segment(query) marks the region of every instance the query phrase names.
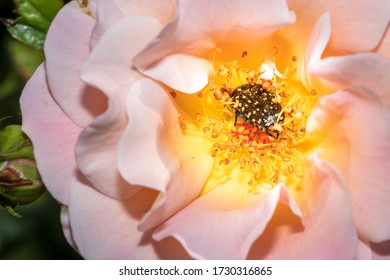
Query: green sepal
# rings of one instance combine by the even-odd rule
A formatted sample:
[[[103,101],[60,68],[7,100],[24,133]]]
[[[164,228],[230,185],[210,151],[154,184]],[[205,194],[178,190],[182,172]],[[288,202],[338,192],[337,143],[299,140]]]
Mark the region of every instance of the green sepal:
[[[8,201],[10,206],[23,205],[31,203],[41,196],[45,190],[36,166],[34,161],[28,160],[15,160],[7,162],[0,167],[0,195],[4,200]]]
[[[31,142],[28,138],[23,132],[20,125],[10,125],[0,130],[0,161],[6,161],[16,159],[29,159],[34,160],[33,148]]]
[[[22,216],[14,210],[15,209],[10,206],[5,206],[6,210],[13,216],[17,218],[21,218]]]
[[[0,163],[0,205],[8,209],[10,208],[14,208],[18,205],[25,205],[31,203],[40,197],[45,192],[45,188],[38,172],[35,162],[33,160],[20,159],[16,160],[13,160]]]

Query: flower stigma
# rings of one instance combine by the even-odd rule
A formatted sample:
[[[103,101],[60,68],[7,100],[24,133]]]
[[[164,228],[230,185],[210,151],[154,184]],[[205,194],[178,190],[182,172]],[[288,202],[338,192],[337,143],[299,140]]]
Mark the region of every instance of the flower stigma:
[[[202,137],[210,155],[214,160],[212,172],[203,189],[202,194],[227,181],[232,179],[248,189],[251,193],[257,193],[263,188],[272,188],[279,183],[283,183],[289,187],[299,187],[304,176],[305,154],[300,147],[305,140],[306,126],[307,119],[318,97],[316,89],[307,90],[300,82],[296,65],[298,58],[294,55],[291,59],[292,65],[287,67],[281,74],[276,67],[275,60],[267,59],[255,69],[241,67],[237,60],[214,65],[214,72],[209,77],[209,82],[205,88],[193,96],[171,90],[171,96],[186,113],[181,115],[178,120],[181,131],[184,135]],[[240,55],[240,59],[245,59],[249,54],[245,51]]]

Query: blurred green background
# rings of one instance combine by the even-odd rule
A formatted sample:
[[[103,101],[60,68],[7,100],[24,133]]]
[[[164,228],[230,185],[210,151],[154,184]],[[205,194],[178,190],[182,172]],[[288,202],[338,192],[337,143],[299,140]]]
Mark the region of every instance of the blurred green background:
[[[14,209],[24,217],[16,218],[10,215],[5,209],[0,207],[0,259],[79,259],[81,258],[67,243],[63,236],[59,218],[60,207],[47,191],[43,196],[33,203],[26,206],[19,206]],[[0,23],[0,128],[10,124],[21,124],[22,120],[19,105],[19,97],[26,82],[39,64],[43,61],[44,57],[43,53],[20,43],[9,35],[4,25]],[[13,11],[15,7],[11,0],[0,0],[0,18],[17,18]]]

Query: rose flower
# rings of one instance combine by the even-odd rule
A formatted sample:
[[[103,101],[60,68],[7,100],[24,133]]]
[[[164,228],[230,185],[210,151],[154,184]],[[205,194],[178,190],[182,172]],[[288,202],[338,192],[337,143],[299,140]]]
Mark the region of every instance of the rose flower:
[[[61,10],[51,25],[45,44],[46,59],[26,85],[21,98],[23,128],[34,144],[37,163],[45,185],[62,206],[61,219],[66,239],[86,259],[342,259],[390,258],[390,91],[388,85],[390,76],[389,1],[261,1],[208,1],[161,1],[101,0],[71,2]]]

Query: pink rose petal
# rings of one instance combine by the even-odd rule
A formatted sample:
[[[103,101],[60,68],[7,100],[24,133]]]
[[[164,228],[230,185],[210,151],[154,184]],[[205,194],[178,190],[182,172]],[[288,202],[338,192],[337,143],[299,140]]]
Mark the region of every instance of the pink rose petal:
[[[191,93],[196,93],[208,83],[208,76],[212,71],[212,67],[209,61],[191,56],[180,54],[176,54],[163,58],[159,63],[157,68],[149,68],[144,71],[143,74],[150,76],[177,90],[182,92]],[[188,73],[192,73],[189,78]]]
[[[254,244],[249,255],[249,259],[350,259],[355,256],[358,240],[352,217],[351,196],[347,183],[340,173],[330,164],[318,158],[317,153],[309,158],[309,164],[301,190],[291,191],[302,209],[303,216],[302,220],[304,224],[292,214],[290,209],[282,205],[277,210],[264,233]]]
[[[351,187],[353,200],[353,210],[354,220],[361,238],[373,242],[381,242],[390,238],[390,185],[385,182],[390,182],[390,156],[390,114],[389,109],[377,95],[362,88],[351,88],[322,98],[314,109],[308,121],[307,129],[310,137],[316,144],[316,148],[322,148],[324,152],[323,157],[337,166],[345,175]]]
[[[149,41],[156,36],[161,29],[161,24],[155,19],[147,17],[132,16],[124,18],[111,27],[100,40],[98,45],[94,48],[86,63],[84,65],[82,71],[82,79],[91,85],[100,89],[107,95],[113,95],[123,84],[132,82],[140,77],[139,73],[132,68],[132,60],[135,55],[144,48]]]
[[[144,185],[156,190],[165,192],[165,188],[170,180],[170,171],[175,168],[176,161],[172,161],[172,156],[163,145],[167,145],[165,138],[169,135],[172,129],[179,137],[181,133],[179,128],[175,126],[168,128],[166,124],[170,124],[173,121],[177,121],[178,115],[171,102],[163,89],[152,81],[142,79],[133,84],[127,96],[126,105],[128,114],[129,122],[119,144],[118,163],[119,169],[124,179],[130,183],[136,185]]]
[[[252,244],[264,230],[272,216],[279,201],[282,201],[289,206],[296,215],[300,215],[300,210],[288,193],[286,187],[280,184],[270,191],[267,189],[259,189],[259,194],[248,193],[248,189],[240,187],[237,182],[229,181],[219,186],[215,189],[197,199],[191,204],[163,224],[154,232],[153,237],[159,241],[169,236],[173,236],[180,241],[192,257],[199,259],[245,259]]]
[[[385,56],[390,59],[390,21],[389,24],[383,38],[381,42],[376,50],[377,53]]]
[[[182,54],[187,55],[186,60],[190,60],[191,56],[210,59],[216,47],[226,46],[230,48],[238,43],[254,50],[259,48],[259,42],[264,43],[264,37],[276,30],[294,21],[294,16],[289,13],[284,1],[247,1],[243,6],[241,2],[227,0],[212,2],[206,0],[196,1],[183,0],[178,2],[178,9],[176,17],[144,51],[137,55],[134,61],[135,66],[142,71],[148,70],[148,75],[153,78],[162,78],[158,73],[163,73],[165,69],[171,69],[175,67],[167,64],[167,59],[175,65],[177,58],[166,58],[173,54]],[[165,81],[166,75],[161,81],[180,91],[187,92],[196,92],[203,88],[207,83],[196,82],[198,75],[192,76],[192,70],[196,73],[204,73],[203,80],[207,73],[207,68],[203,69],[205,62],[200,63],[193,57],[195,64],[191,71],[174,72],[170,78],[169,82]],[[214,20],[220,17],[229,20]],[[187,83],[185,88],[182,83],[183,79]],[[164,63],[160,63],[161,58],[165,58]]]
[[[146,17],[128,17],[121,20],[107,31],[93,51],[83,68],[82,76],[84,81],[101,89],[109,97],[109,105],[108,110],[94,120],[91,125],[84,130],[79,139],[76,152],[78,165],[81,171],[98,190],[113,198],[124,199],[132,196],[138,191],[138,187],[129,185],[121,176],[117,166],[119,141],[127,124],[127,117],[125,111],[124,104],[130,85],[141,76],[132,69],[131,59],[161,28],[159,23],[154,19]]]
[[[371,53],[366,53],[347,56],[335,57],[329,57],[315,63],[310,69],[311,73],[328,81],[338,85],[340,87],[360,86],[368,88],[376,92],[384,99],[388,106],[390,106],[390,91],[389,86],[390,64],[390,60],[382,56]]]
[[[117,94],[110,97],[109,107],[107,111],[92,122],[92,124],[83,130],[78,140],[76,147],[76,159],[79,168],[84,175],[93,185],[99,191],[111,197],[119,199],[125,199],[130,197],[139,191],[138,187],[130,185],[124,180],[120,174],[117,166],[118,148],[119,141],[125,128],[127,121],[123,106],[123,104],[127,91],[128,85],[125,85],[118,90]]]
[[[370,243],[365,241],[359,240],[359,244],[356,256],[355,258],[361,260],[372,260],[370,259],[379,260],[390,260],[390,240],[385,241],[381,243]]]
[[[66,206],[61,206],[60,219],[63,232],[67,242],[77,251],[78,251],[77,245],[76,244],[73,238],[73,235],[70,223],[69,214],[69,208]]]
[[[177,241],[172,239],[157,243],[151,237],[151,232],[141,232],[137,230],[138,221],[149,208],[155,197],[155,192],[147,189],[141,191],[133,198],[123,201],[114,200],[96,191],[81,178],[73,181],[70,194],[69,209],[70,224],[73,232],[73,237],[81,255],[87,259],[179,259],[185,259],[190,258]]]
[[[175,179],[170,181],[166,188],[166,193],[160,193],[151,209],[144,217],[141,221],[138,228],[143,231],[157,226],[185,207],[199,195],[205,181],[210,173],[212,161],[210,156],[196,153],[197,147],[193,147],[193,151],[188,151],[188,155],[182,156],[180,164],[170,176]]]
[[[90,0],[86,1],[83,2],[87,2],[86,4],[87,6],[83,8],[85,10],[94,18],[98,17],[97,16],[97,4],[98,0]],[[80,4],[83,1],[79,1],[79,6]],[[84,5],[82,6],[85,6],[85,3],[83,3]]]
[[[127,16],[143,16],[152,17],[160,21],[164,25],[173,18],[175,10],[175,0],[158,0],[160,1],[151,0],[100,0],[98,7],[98,15],[97,22],[92,33],[91,39],[92,49],[96,46],[102,36],[111,26]]]
[[[49,91],[46,78],[45,66],[42,64],[27,83],[23,91],[20,101],[23,118],[23,129],[30,138],[34,146],[35,157],[39,171],[46,186],[54,197],[60,202],[67,205],[68,201],[68,194],[71,180],[74,176],[76,169],[76,165],[74,157],[74,149],[75,143],[82,129],[69,119],[53,99]]]
[[[390,2],[386,0],[378,0],[368,1],[361,0],[352,2],[348,1],[332,1],[331,6],[332,24],[334,32],[330,41],[329,48],[339,53],[353,53],[369,51],[373,50],[379,43],[389,23],[390,17]],[[331,1],[325,1],[329,3]]]
[[[87,58],[90,52],[89,47],[89,40],[92,29],[95,23],[94,19],[82,11],[77,1],[73,1],[62,8],[51,25],[45,41],[45,51],[48,83],[54,98],[59,104],[62,109],[74,122],[83,127],[87,125],[106,108],[106,98],[97,90],[87,86],[80,78],[80,70],[82,65]]]
[[[390,17],[390,2],[386,0],[376,0],[370,1],[362,0],[358,0],[351,2],[350,0],[328,1],[317,0],[313,1],[304,1],[288,0],[287,2],[290,9],[297,13],[297,22],[293,28],[289,30],[291,38],[297,41],[305,41],[308,36],[311,27],[324,12],[330,13],[331,17],[333,33],[328,48],[329,52],[340,54],[347,54],[372,51],[377,47],[389,23]]]
[[[354,259],[361,260],[371,260],[373,255],[372,254],[371,247],[369,243],[370,242],[364,241],[359,239],[357,249],[356,255],[355,255]]]
[[[319,18],[314,27],[310,35],[306,50],[305,56],[302,62],[300,73],[301,77],[301,82],[304,84],[308,91],[311,91],[314,87],[315,84],[318,84],[317,78],[312,76],[310,71],[313,66],[316,62],[320,60],[323,53],[329,41],[331,33],[330,16],[327,12]]]
[[[212,158],[208,153],[208,148],[199,137],[184,136],[180,128],[178,119],[179,115],[172,101],[165,90],[149,79],[143,79],[135,83],[130,89],[126,103],[129,119],[129,123],[119,145],[118,163],[121,174],[131,184],[146,186],[161,192],[151,210],[143,219],[140,224],[139,229],[143,231],[151,228],[161,223],[192,201],[199,193],[211,169]]]

